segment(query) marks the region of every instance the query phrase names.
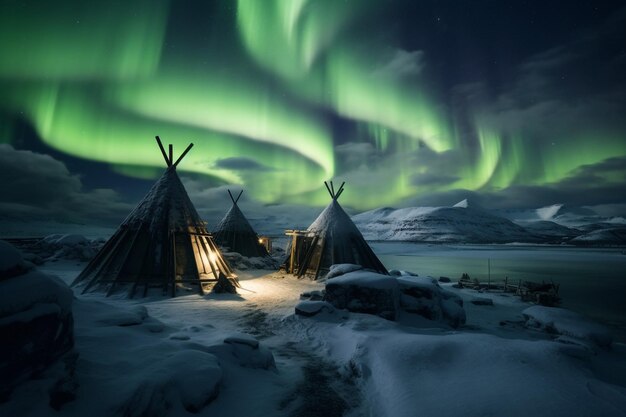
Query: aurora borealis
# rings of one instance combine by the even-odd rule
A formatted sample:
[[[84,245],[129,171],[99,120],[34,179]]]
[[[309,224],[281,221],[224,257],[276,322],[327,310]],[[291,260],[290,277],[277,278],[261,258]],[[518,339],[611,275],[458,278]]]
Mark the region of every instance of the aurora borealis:
[[[90,174],[117,178],[111,188],[123,193],[123,178],[155,178],[164,165],[153,139],[157,134],[181,150],[192,140],[196,146],[179,169],[204,179],[203,187],[240,186],[258,203],[321,206],[329,200],[322,181],[333,178],[348,183],[341,202],[357,210],[425,202],[441,202],[464,193],[488,196],[502,206],[564,202],[547,200],[574,195],[576,187],[582,197],[570,202],[578,205],[623,204],[626,198],[615,192],[626,185],[626,51],[626,9],[617,2],[527,4],[523,2],[456,2],[397,0],[240,0],[167,2],[163,0],[60,2],[6,0],[0,4],[0,142],[28,149],[16,125],[26,124],[57,159],[85,160],[80,176],[88,184]],[[536,191],[537,199],[524,197]]]

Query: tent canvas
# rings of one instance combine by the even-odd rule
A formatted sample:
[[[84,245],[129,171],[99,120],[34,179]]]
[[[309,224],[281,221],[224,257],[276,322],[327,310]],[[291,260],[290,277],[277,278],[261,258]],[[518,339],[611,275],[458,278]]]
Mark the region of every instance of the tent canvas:
[[[219,246],[226,247],[229,251],[239,253],[244,256],[249,257],[263,257],[269,255],[266,249],[259,241],[259,237],[250,224],[238,206],[238,202],[243,192],[243,189],[235,199],[229,189],[228,193],[232,202],[232,206],[224,217],[218,224],[213,233],[214,240]]]
[[[300,277],[306,276],[315,279],[324,276],[333,264],[349,263],[361,265],[365,268],[385,274],[389,273],[369,246],[356,226],[337,201],[343,191],[344,182],[335,193],[333,182],[325,183],[326,187],[332,199],[330,203],[306,231],[289,230],[285,233],[292,238],[288,251],[289,253],[284,266],[286,271]]]
[[[193,205],[176,171],[178,165],[194,144],[189,145],[177,160],[173,162],[173,148],[171,144],[167,155],[158,135],[157,142],[167,165],[166,170],[138,205],[127,217],[103,247],[74,281],[71,286],[84,286],[83,291],[106,291],[108,295],[126,290],[131,298],[139,292],[145,297],[151,289],[156,288],[174,297],[178,289],[191,289],[203,294],[208,291],[221,275],[238,285],[232,269],[223,257]]]

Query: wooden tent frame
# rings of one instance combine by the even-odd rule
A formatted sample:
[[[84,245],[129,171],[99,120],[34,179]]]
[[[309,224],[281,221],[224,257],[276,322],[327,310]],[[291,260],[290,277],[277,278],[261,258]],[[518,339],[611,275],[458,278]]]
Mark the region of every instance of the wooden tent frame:
[[[154,270],[156,261],[151,261],[157,246],[146,222],[128,223],[133,219],[133,215],[146,198],[133,210],[114,234],[73,282],[72,286],[85,284],[82,293],[98,289],[106,290],[107,297],[130,285],[128,294],[131,299],[143,287],[142,296],[146,297],[150,288],[161,288],[164,295],[176,296],[177,287],[181,284],[197,285],[199,294],[206,294],[210,289],[209,283],[216,282],[223,276],[239,287],[237,279],[230,266],[222,255],[203,222],[199,218],[181,183],[179,184],[195,215],[193,225],[176,225],[164,224],[158,235],[162,238],[159,244],[165,248],[165,262],[160,262],[165,271]],[[173,145],[169,143],[167,154],[159,136],[155,136],[156,140],[167,166],[165,175],[175,175],[175,169],[195,144],[190,143],[181,155],[174,161],[173,154]],[[152,189],[146,196],[151,195]]]

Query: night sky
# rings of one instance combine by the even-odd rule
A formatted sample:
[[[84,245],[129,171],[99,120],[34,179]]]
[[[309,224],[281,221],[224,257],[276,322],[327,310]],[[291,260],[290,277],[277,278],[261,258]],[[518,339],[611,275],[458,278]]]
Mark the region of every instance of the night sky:
[[[157,134],[179,154],[190,141],[196,145],[178,169],[198,210],[207,217],[222,215],[228,202],[225,188],[246,189],[244,206],[255,215],[290,213],[300,206],[304,214],[329,202],[323,181],[331,178],[348,183],[340,201],[354,212],[385,206],[446,205],[470,196],[484,206],[499,208],[534,208],[556,203],[591,207],[608,214],[626,214],[626,7],[623,2],[586,1],[260,0],[190,1],[2,1],[0,5],[0,161],[0,218],[119,223],[166,166],[153,138]]]

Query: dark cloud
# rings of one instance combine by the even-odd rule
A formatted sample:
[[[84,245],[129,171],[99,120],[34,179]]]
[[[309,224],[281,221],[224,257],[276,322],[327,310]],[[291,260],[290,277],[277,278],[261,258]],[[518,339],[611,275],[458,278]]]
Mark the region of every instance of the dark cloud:
[[[346,171],[364,166],[374,166],[381,156],[375,147],[370,142],[348,142],[335,147],[336,156],[340,167]]]
[[[0,144],[0,177],[4,183],[0,195],[0,216],[5,219],[74,222],[96,224],[115,224],[121,222],[132,208],[132,204],[123,202],[115,191],[108,189],[83,190],[80,178],[70,173],[64,164],[50,156],[22,150],[17,150],[6,144]]]
[[[485,207],[494,209],[507,208],[517,208],[522,209],[537,208],[554,204],[565,204],[571,206],[603,206],[603,212],[613,215],[626,215],[626,211],[618,212],[626,207],[626,157],[622,158],[611,158],[597,164],[584,166],[575,171],[571,176],[557,183],[545,185],[515,185],[499,191],[491,191],[485,192],[460,189],[426,195],[408,200],[404,205],[415,205],[438,206],[452,205],[463,199],[468,198]]]
[[[218,160],[213,164],[214,168],[241,171],[271,171],[272,169],[268,167],[263,165],[252,159],[244,157],[231,157]]]

